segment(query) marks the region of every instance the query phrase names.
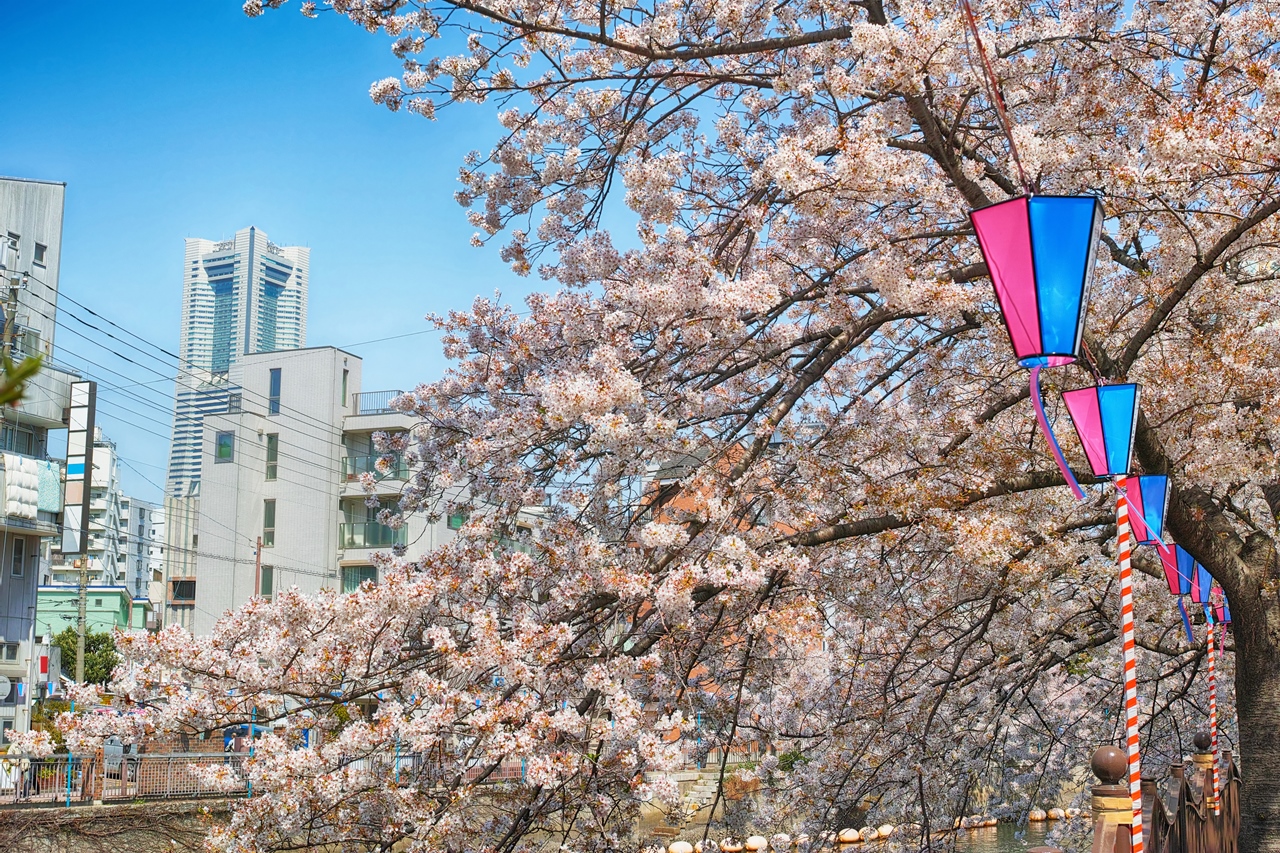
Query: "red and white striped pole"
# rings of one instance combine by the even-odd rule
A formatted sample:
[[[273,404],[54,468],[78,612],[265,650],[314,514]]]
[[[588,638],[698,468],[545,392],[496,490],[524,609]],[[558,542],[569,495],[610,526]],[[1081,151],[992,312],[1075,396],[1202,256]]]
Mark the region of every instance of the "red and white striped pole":
[[[1131,853],[1143,853],[1144,845],[1139,739],[1138,708],[1131,552],[1132,539],[1126,495],[1126,477],[1117,477],[1116,481],[1117,491],[1117,523],[1118,537],[1117,548],[1121,587],[1121,622],[1123,645],[1124,703],[1126,727],[1130,793],[1133,811],[1131,842]]]
[[[1215,653],[1215,627],[1211,618],[1206,621],[1208,643],[1207,647],[1208,667],[1209,701],[1209,718],[1211,745],[1213,790],[1212,796],[1215,816],[1220,814],[1220,784],[1218,754],[1218,733],[1216,699]]]

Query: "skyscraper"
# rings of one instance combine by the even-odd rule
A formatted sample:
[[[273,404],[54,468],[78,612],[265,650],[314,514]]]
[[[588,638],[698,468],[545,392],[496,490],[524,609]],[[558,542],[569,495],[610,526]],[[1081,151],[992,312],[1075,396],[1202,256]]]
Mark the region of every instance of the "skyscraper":
[[[168,475],[168,494],[173,497],[193,496],[199,478],[203,415],[226,410],[238,400],[238,390],[229,384],[229,372],[242,355],[305,347],[309,248],[277,246],[252,225],[221,242],[195,238],[187,238],[183,275],[183,300],[179,355],[184,359],[176,385],[174,426]]]
[[[165,621],[190,626],[192,608],[188,593],[194,586],[199,539],[197,528],[204,416],[240,410],[242,391],[234,382],[233,369],[244,355],[305,347],[310,248],[277,246],[255,227],[239,230],[231,240],[187,239],[183,271],[183,299],[179,354],[182,359],[175,389],[175,409],[165,505]]]

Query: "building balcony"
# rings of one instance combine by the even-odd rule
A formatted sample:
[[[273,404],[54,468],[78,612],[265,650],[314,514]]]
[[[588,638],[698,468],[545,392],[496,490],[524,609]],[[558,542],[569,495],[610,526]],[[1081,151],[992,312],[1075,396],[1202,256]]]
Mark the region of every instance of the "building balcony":
[[[397,458],[385,473],[378,470],[376,462],[381,458],[378,454],[365,456],[352,456],[344,457],[342,461],[342,474],[344,482],[358,480],[363,473],[372,473],[376,480],[390,479],[399,480],[407,480],[411,469],[403,459]]]
[[[78,376],[45,364],[28,383],[25,397],[5,416],[10,420],[47,429],[60,429],[66,426],[66,415],[70,402],[70,382],[80,380]]]
[[[339,524],[339,548],[344,550],[353,549],[387,548],[397,545],[404,545],[407,541],[407,530],[404,526],[397,530],[376,522],[358,522]]]
[[[366,415],[387,414],[397,412],[390,406],[391,400],[404,393],[399,390],[387,390],[357,393],[353,395],[353,407],[355,416]]]

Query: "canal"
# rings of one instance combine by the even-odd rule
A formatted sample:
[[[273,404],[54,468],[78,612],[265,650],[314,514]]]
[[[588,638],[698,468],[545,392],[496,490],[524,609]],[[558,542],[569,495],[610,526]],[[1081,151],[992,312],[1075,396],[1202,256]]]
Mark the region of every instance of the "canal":
[[[1001,823],[996,827],[962,831],[957,834],[955,849],[958,853],[1021,853],[1033,847],[1044,845],[1052,824],[1046,823],[1032,824],[1019,828],[1010,823]]]

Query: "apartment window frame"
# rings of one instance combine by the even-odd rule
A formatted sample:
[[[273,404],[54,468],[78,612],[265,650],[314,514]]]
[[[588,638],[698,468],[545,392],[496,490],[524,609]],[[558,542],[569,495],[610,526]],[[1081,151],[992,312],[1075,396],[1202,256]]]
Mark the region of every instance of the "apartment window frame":
[[[349,369],[344,368],[342,371],[341,382],[341,405],[345,408],[348,404],[348,391]]]
[[[48,246],[38,242],[34,242],[33,264],[38,266],[47,267],[47,258]]]
[[[5,643],[0,643],[0,662],[5,662],[9,663],[17,661],[21,644],[17,642],[7,642]]]
[[[263,518],[262,541],[263,547],[274,547],[275,541],[276,513],[276,499],[265,499],[263,502]]]
[[[279,433],[271,433],[266,435],[266,450],[265,479],[268,481],[275,481],[278,477],[279,445]]]
[[[22,537],[15,537],[14,544],[11,554],[11,576],[17,578],[25,578],[26,549],[26,540]]]
[[[174,579],[170,581],[170,602],[194,603],[196,594],[196,579],[192,578]],[[189,595],[181,595],[180,592],[189,592]]]
[[[260,568],[260,573],[258,595],[268,600],[273,600],[274,594],[274,565],[262,565]]]
[[[220,431],[215,434],[214,461],[216,464],[227,463],[233,463],[235,454],[235,431]]]
[[[268,416],[280,414],[281,407],[280,403],[282,383],[282,369],[277,367],[269,369]]]
[[[340,580],[343,593],[351,593],[359,590],[365,580],[369,580],[376,585],[378,581],[377,567],[372,565],[359,565],[355,566],[341,566],[341,576]]]
[[[449,530],[460,530],[469,519],[469,513],[463,510],[450,513],[447,517],[447,526]]]

